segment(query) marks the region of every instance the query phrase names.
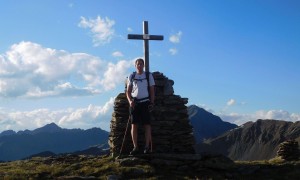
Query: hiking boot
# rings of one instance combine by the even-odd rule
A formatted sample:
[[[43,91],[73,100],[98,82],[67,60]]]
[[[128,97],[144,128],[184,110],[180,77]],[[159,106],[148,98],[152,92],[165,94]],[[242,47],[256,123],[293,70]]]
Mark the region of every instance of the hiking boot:
[[[133,148],[133,149],[130,153],[130,155],[134,155],[138,154],[139,151],[138,148]]]
[[[151,152],[149,147],[145,147],[144,152],[144,154],[149,154]]]

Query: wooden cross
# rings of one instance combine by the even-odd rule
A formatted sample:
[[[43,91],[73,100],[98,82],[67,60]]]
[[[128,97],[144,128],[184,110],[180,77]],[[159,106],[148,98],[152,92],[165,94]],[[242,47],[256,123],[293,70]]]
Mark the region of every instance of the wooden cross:
[[[148,32],[148,21],[143,21],[143,34],[128,34],[128,39],[144,40],[144,51],[145,67],[145,71],[148,72],[149,72],[149,40],[163,40],[163,36],[161,35],[149,35]]]

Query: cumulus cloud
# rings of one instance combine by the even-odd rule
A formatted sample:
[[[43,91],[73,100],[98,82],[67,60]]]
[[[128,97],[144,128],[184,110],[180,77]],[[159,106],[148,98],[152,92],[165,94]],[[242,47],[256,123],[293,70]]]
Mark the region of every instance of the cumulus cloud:
[[[127,73],[127,69],[128,69],[133,65],[127,61],[123,60],[122,60],[117,63],[117,64],[110,63],[109,62],[108,67],[104,74],[104,78],[100,82],[103,86],[105,90],[109,90],[114,89],[119,82],[123,82],[124,80],[125,74]]]
[[[116,51],[112,53],[112,56],[117,57],[123,57],[124,56],[122,52],[118,51]]]
[[[74,109],[65,109],[53,111],[48,109],[38,109],[30,111],[16,111],[5,109],[0,109],[0,132],[11,129],[16,130],[34,129],[45,125],[53,122],[57,124],[61,127],[70,129],[73,128],[77,128],[86,129],[94,127],[99,127],[105,130],[109,131],[109,127],[111,115],[113,107],[114,98],[109,98],[111,99],[102,106],[98,106],[90,105],[86,108]]]
[[[231,106],[235,104],[236,103],[234,99],[230,99],[227,103],[227,106]]]
[[[5,54],[0,55],[0,97],[16,97],[35,98],[59,96],[81,96],[92,95],[100,93],[104,90],[110,90],[116,87],[118,83],[122,83],[127,74],[127,71],[131,64],[127,61],[123,60],[115,64],[106,62],[97,57],[84,53],[70,53],[66,51],[42,47],[41,45],[30,42],[22,42],[13,45]]]
[[[98,15],[96,19],[88,19],[84,17],[81,17],[78,26],[82,28],[89,28],[92,35],[94,46],[98,46],[103,45],[110,42],[114,34],[114,30],[113,27],[115,23],[115,21],[108,18],[109,17],[102,18],[99,16]]]
[[[181,39],[182,33],[180,30],[179,32],[175,34],[170,36],[169,39],[170,42],[175,43],[179,43]]]
[[[170,48],[169,51],[171,55],[173,55],[177,54],[178,50],[175,48]]]
[[[59,125],[63,127],[84,127],[82,126],[89,127],[93,127],[94,124],[98,123],[104,118],[108,123],[110,119],[109,119],[112,112],[113,102],[114,104],[114,98],[109,98],[111,99],[107,102],[106,102],[104,106],[98,106],[90,105],[86,108],[78,109],[71,111],[59,119],[58,124]],[[108,127],[105,127],[106,130],[108,130]]]
[[[222,120],[229,122],[234,123],[238,125],[241,125],[249,121],[253,121],[254,122],[259,119],[269,119],[280,120],[289,121],[293,122],[300,121],[300,114],[294,113],[289,113],[288,111],[280,110],[271,110],[267,111],[262,110],[258,111],[254,112],[256,113],[248,114],[231,113],[227,114],[218,114],[218,116],[220,116]]]
[[[246,114],[230,113],[224,114],[226,113],[222,113],[220,114],[215,114],[217,115],[224,121],[232,123],[239,125],[241,125],[247,122],[252,121],[256,121],[255,117],[252,116],[254,115]]]
[[[267,111],[261,110],[256,112],[255,115],[257,118],[258,119],[273,119],[280,120],[295,121],[300,121],[300,114],[292,113],[287,112],[289,111],[281,110],[271,110]]]

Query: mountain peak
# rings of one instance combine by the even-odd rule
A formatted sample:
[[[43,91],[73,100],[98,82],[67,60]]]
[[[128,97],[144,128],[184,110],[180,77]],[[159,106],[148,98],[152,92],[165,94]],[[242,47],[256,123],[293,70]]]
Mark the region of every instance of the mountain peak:
[[[47,155],[47,156],[52,154],[44,151],[49,151],[58,154],[65,153],[69,153],[77,151],[80,151],[96,144],[106,144],[108,137],[109,133],[105,131],[98,128],[98,129],[87,130],[69,129],[60,128],[59,126],[54,123],[51,123],[39,128],[32,131],[27,130],[20,132],[16,135],[8,136],[4,138],[0,137],[0,161],[8,161],[22,159],[30,156],[39,152],[43,152],[39,156]]]
[[[56,128],[61,128],[53,122],[51,123],[46,125],[43,127],[47,127]]]
[[[196,148],[198,152],[203,152],[220,153],[234,160],[241,160],[245,161],[262,160],[270,159],[276,157],[277,152],[279,144],[290,139],[294,139],[299,142],[300,138],[299,134],[300,130],[300,121],[294,122],[285,121],[281,120],[267,119],[259,119],[255,122],[250,122],[246,123],[238,128],[232,130],[213,139],[210,139],[201,144]]]
[[[207,111],[206,110],[195,105],[192,105],[188,107],[188,113],[190,121],[194,129],[194,133],[197,143],[201,142],[205,139],[208,138],[215,137],[231,129],[233,129],[237,127],[237,125],[222,121],[223,120],[219,117]]]
[[[56,124],[52,122],[52,123],[46,125],[40,128],[35,129],[33,132],[35,134],[37,133],[48,132],[48,133],[51,132],[49,133],[61,131],[63,129],[57,125]]]
[[[16,132],[12,130],[6,130],[7,131],[3,131],[1,134],[0,132],[0,136],[6,136],[16,134]]]

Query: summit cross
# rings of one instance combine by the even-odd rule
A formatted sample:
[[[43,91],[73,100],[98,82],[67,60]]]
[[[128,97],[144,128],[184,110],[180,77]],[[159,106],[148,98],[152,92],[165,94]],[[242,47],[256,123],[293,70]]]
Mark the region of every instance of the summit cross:
[[[128,39],[144,40],[144,51],[145,67],[145,71],[148,72],[149,72],[149,40],[163,40],[164,37],[161,35],[149,35],[148,32],[148,21],[143,21],[143,34],[128,34]]]

